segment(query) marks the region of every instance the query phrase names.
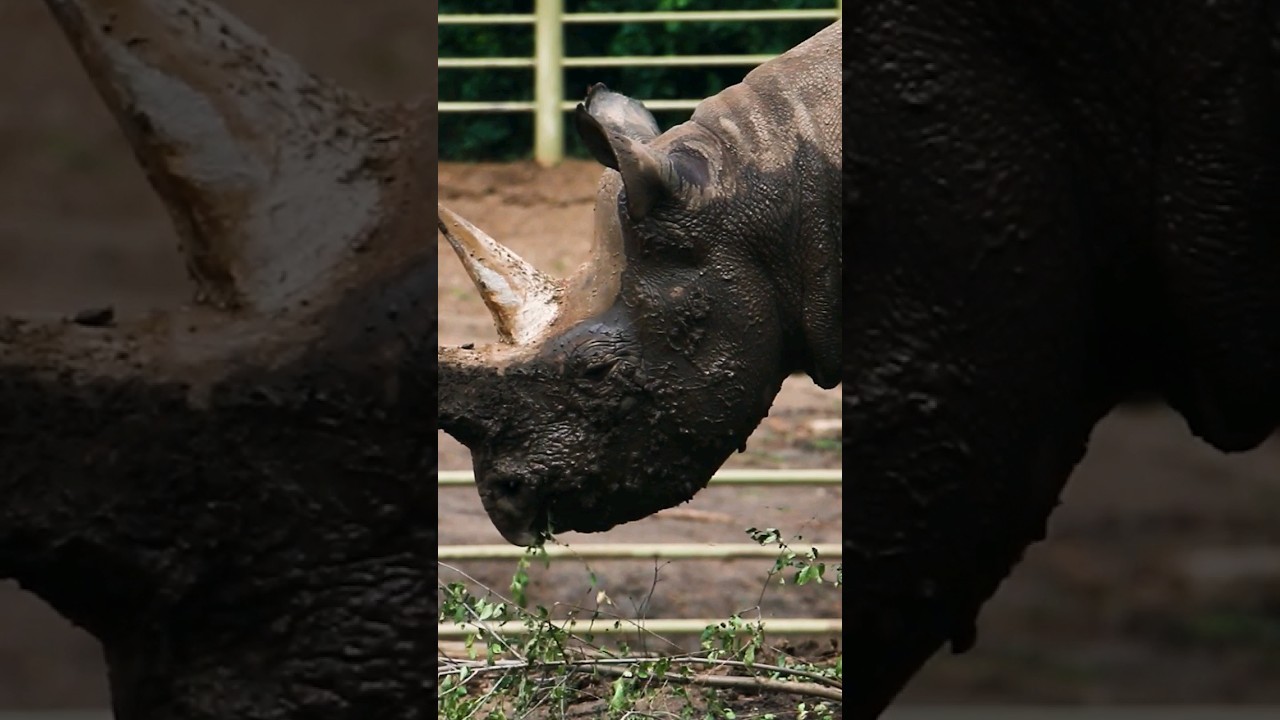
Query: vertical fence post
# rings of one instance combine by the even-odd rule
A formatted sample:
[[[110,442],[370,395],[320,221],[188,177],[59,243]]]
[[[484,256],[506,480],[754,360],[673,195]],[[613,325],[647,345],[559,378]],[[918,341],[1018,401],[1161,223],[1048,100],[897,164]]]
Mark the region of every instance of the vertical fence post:
[[[560,105],[564,96],[563,89],[563,0],[535,0],[535,160],[544,167],[556,165],[562,160],[564,152],[564,120]]]

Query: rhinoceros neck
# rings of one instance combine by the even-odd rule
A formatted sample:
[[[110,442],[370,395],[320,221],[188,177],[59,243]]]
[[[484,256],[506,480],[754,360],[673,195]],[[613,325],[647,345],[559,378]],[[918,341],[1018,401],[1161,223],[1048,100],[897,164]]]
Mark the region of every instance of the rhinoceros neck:
[[[841,160],[841,24],[837,22],[786,53],[754,69],[741,82],[700,103],[691,119],[692,123],[719,136],[724,152],[730,153],[735,161],[769,171],[787,168],[804,145],[819,148],[832,167],[838,167]]]
[[[663,135],[658,142],[709,157],[707,188],[698,202],[728,206],[719,216],[732,219],[723,239],[759,260],[779,306],[781,327],[794,336],[783,337],[792,371],[807,371],[819,384],[836,383],[841,303],[841,177],[842,144],[840,52],[842,27],[838,22],[797,47],[752,71],[742,82],[700,103],[691,120]]]

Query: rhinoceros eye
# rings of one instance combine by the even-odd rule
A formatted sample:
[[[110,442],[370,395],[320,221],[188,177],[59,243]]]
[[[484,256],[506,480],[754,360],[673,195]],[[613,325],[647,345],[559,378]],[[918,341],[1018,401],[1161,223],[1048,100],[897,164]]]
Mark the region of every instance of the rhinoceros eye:
[[[576,328],[560,338],[549,350],[556,359],[566,376],[593,384],[602,383],[616,375],[619,365],[624,364],[634,356],[624,332],[604,325],[591,325]]]
[[[595,381],[605,380],[618,362],[618,358],[608,358],[591,362],[582,372],[582,377],[588,380]]]

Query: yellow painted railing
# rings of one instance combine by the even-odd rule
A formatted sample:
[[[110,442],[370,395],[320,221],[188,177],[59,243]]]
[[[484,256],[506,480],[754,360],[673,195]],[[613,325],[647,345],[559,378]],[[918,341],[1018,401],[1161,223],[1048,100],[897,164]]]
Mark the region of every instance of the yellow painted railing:
[[[545,166],[557,164],[564,156],[564,112],[577,106],[577,101],[564,100],[564,69],[569,68],[592,67],[756,65],[774,57],[768,54],[587,57],[565,57],[562,31],[567,24],[738,21],[749,22],[796,20],[834,20],[840,17],[842,2],[837,0],[830,9],[804,9],[591,13],[565,13],[563,0],[537,0],[532,14],[443,14],[438,17],[440,25],[532,25],[535,38],[534,57],[439,58],[437,67],[474,70],[500,68],[532,68],[534,76],[534,101],[443,101],[438,104],[439,111],[451,113],[502,112],[534,112],[534,153],[536,161]],[[653,111],[691,109],[702,99],[645,99],[645,105]]]
[[[716,544],[665,543],[594,543],[575,547],[549,546],[545,548],[547,559],[657,559],[693,561],[776,558],[779,550],[748,543]],[[842,470],[753,470],[719,470],[710,481],[710,486],[766,486],[839,485],[842,481]],[[526,549],[510,545],[447,545],[438,547],[438,560],[452,562],[514,560],[524,555]],[[843,622],[838,618],[775,618],[764,621],[766,632],[777,635],[809,635],[839,633]],[[643,621],[648,632],[672,634],[696,634],[716,620],[680,618],[656,618]],[[438,474],[438,483],[441,488],[471,486],[475,481],[470,471],[445,471]],[[443,623],[438,626],[441,639],[458,639],[478,630],[468,623]],[[838,543],[804,544],[796,550],[814,548],[824,560],[842,560],[842,548]],[[636,630],[628,622],[621,627],[609,630],[593,629],[594,633],[627,633]],[[503,628],[502,632],[521,632],[517,623]],[[611,624],[600,622],[599,627]]]

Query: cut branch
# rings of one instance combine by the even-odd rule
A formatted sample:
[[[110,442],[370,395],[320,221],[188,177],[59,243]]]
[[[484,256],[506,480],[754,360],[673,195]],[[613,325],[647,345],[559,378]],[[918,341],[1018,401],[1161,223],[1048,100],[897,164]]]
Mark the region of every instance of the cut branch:
[[[674,657],[663,659],[672,666],[687,665],[723,665],[796,676],[815,677],[820,681],[814,683],[786,681],[756,676],[729,676],[706,673],[691,675],[674,673],[650,674],[645,676],[674,684],[688,684],[709,687],[729,688],[753,692],[771,692],[814,697],[842,701],[842,688],[832,685],[830,679],[806,671],[764,664],[752,665],[740,662],[688,657]],[[587,669],[600,674],[615,677],[635,676],[634,665],[645,661],[632,658],[598,658],[578,660],[536,662],[524,660],[491,661],[449,660],[449,667],[438,670],[440,678],[465,666],[468,676],[516,671],[535,672],[553,672],[560,668]]]
[[[842,690],[817,684],[796,682],[749,676],[726,676],[706,674],[694,675],[684,675],[672,673],[667,673],[656,677],[663,681],[675,684],[689,684],[710,687],[729,688],[754,692],[772,692],[817,697],[838,701],[842,701]],[[595,663],[592,668],[595,672],[616,677],[623,677],[632,672],[629,668],[605,666]]]

